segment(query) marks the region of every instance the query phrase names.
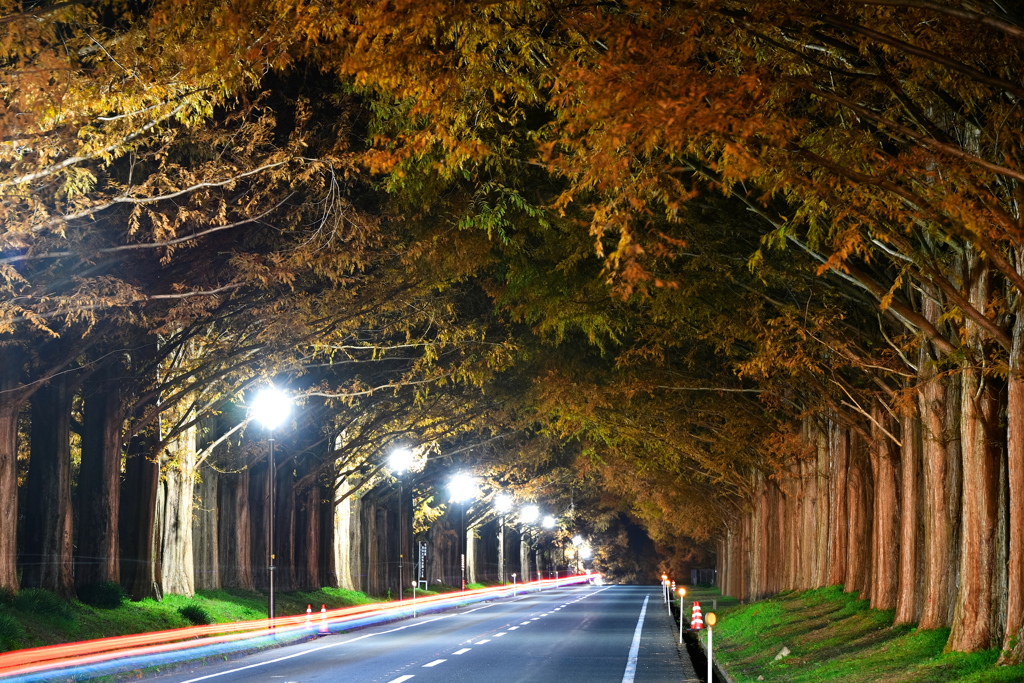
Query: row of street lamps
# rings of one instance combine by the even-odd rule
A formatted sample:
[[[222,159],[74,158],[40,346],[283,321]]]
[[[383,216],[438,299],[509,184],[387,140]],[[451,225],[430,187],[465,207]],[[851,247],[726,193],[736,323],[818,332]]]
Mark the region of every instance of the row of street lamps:
[[[275,617],[275,565],[276,557],[274,545],[276,468],[274,458],[275,430],[287,420],[291,413],[292,399],[281,390],[271,385],[257,393],[250,403],[250,415],[267,430],[269,447],[267,495],[268,505],[267,548],[269,581],[268,612],[271,627]],[[473,477],[465,473],[458,473],[448,482],[449,500],[460,504],[461,533],[460,540],[461,590],[466,590],[466,535],[465,514],[466,502],[479,496],[479,486]],[[398,505],[399,533],[399,601],[403,598],[404,574],[405,527],[402,516],[403,475],[415,465],[415,454],[409,448],[399,447],[391,452],[388,464],[399,485]],[[501,583],[505,584],[505,533],[506,517],[514,506],[514,499],[506,493],[497,493],[492,504],[500,517],[499,576]],[[522,525],[533,526],[540,518],[540,526],[546,530],[555,529],[558,520],[552,515],[542,515],[538,505],[527,504],[520,509],[518,522]],[[589,559],[591,552],[580,535],[571,539],[578,559]]]

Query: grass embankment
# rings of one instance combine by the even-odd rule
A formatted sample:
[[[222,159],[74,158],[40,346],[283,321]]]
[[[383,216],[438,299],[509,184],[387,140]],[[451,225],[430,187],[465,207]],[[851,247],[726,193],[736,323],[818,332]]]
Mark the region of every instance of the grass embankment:
[[[1024,666],[995,667],[999,652],[994,650],[975,654],[941,653],[949,634],[948,629],[920,630],[908,625],[893,626],[894,612],[870,609],[866,600],[859,600],[856,594],[843,593],[838,586],[798,593],[785,593],[768,600],[724,609],[720,601],[719,621],[714,631],[714,656],[737,683],[758,681],[797,683],[827,681],[834,683],[857,683],[873,681],[893,683],[1004,683],[1024,681]],[[785,647],[792,653],[778,660],[774,658]]]
[[[177,628],[206,623],[220,623],[267,618],[267,595],[254,591],[230,590],[201,591],[193,598],[170,595],[159,602],[149,599],[138,602],[126,601],[116,586],[109,586],[97,596],[90,596],[92,605],[76,601],[69,603],[51,592],[27,588],[16,595],[0,594],[0,651],[5,651],[75,641]],[[331,609],[380,601],[359,592],[340,589],[326,588],[321,590],[276,593],[276,613],[283,616],[304,613],[308,604],[318,613],[322,604]]]

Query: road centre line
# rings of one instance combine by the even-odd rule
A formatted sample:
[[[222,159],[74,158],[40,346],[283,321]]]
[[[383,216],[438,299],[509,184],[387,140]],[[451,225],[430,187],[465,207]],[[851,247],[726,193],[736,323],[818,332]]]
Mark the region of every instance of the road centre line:
[[[402,683],[414,677],[414,675],[403,675],[389,682],[390,683]]]
[[[180,683],[195,683],[242,671],[253,669],[348,644],[380,635],[384,635],[450,618],[493,607],[500,603],[491,603],[467,611],[450,614],[408,624],[388,630],[362,635],[339,642],[312,648],[273,659],[186,680]],[[402,677],[388,683],[399,683],[413,677],[409,674],[408,678]],[[610,586],[590,594],[584,597],[590,597],[611,588]],[[523,622],[524,626],[531,622]],[[523,598],[535,597],[531,595]]]
[[[385,631],[366,634],[340,642],[312,648],[270,660],[220,672],[186,680],[180,683],[195,683],[229,674],[251,669],[291,659],[324,650],[337,647],[380,635],[389,634],[409,628],[451,618],[456,615],[450,614],[423,621],[409,624]]]
[[[481,645],[490,642],[490,639],[483,639],[473,644],[477,645]]]
[[[422,668],[427,668],[436,666],[448,660],[444,659],[438,659],[433,661],[426,664],[422,665]]]
[[[510,631],[517,630],[521,626],[512,626],[507,629]]]
[[[508,634],[506,633],[508,632],[501,632],[494,634],[493,638],[494,637],[501,637]]]
[[[470,651],[472,649],[470,648],[463,648],[459,650],[452,653],[454,655],[460,655]]]

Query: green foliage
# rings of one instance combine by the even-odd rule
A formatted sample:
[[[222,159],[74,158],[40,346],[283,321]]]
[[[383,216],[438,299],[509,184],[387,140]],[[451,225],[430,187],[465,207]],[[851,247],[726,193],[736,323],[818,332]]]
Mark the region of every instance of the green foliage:
[[[195,602],[193,602],[178,608],[178,612],[187,620],[194,625],[205,625],[213,623],[214,620],[210,613],[201,605]]]
[[[7,650],[16,648],[25,634],[18,620],[12,615],[6,612],[0,612],[0,647]]]
[[[14,600],[14,607],[22,612],[26,612],[49,618],[69,621],[74,619],[75,613],[70,603],[54,593],[43,589],[29,588],[19,592]]]
[[[118,582],[107,582],[105,583],[87,585],[78,590],[78,596],[80,601],[86,604],[103,609],[113,609],[118,607],[127,600],[127,595],[123,587]]]

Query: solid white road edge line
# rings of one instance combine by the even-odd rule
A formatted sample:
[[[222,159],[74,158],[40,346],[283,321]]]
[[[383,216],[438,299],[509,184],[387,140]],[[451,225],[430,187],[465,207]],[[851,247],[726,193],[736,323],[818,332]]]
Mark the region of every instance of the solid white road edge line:
[[[622,679],[622,683],[633,683],[636,671],[638,654],[641,640],[642,629],[649,597],[645,596],[643,604],[635,631],[628,657],[626,668]]]

